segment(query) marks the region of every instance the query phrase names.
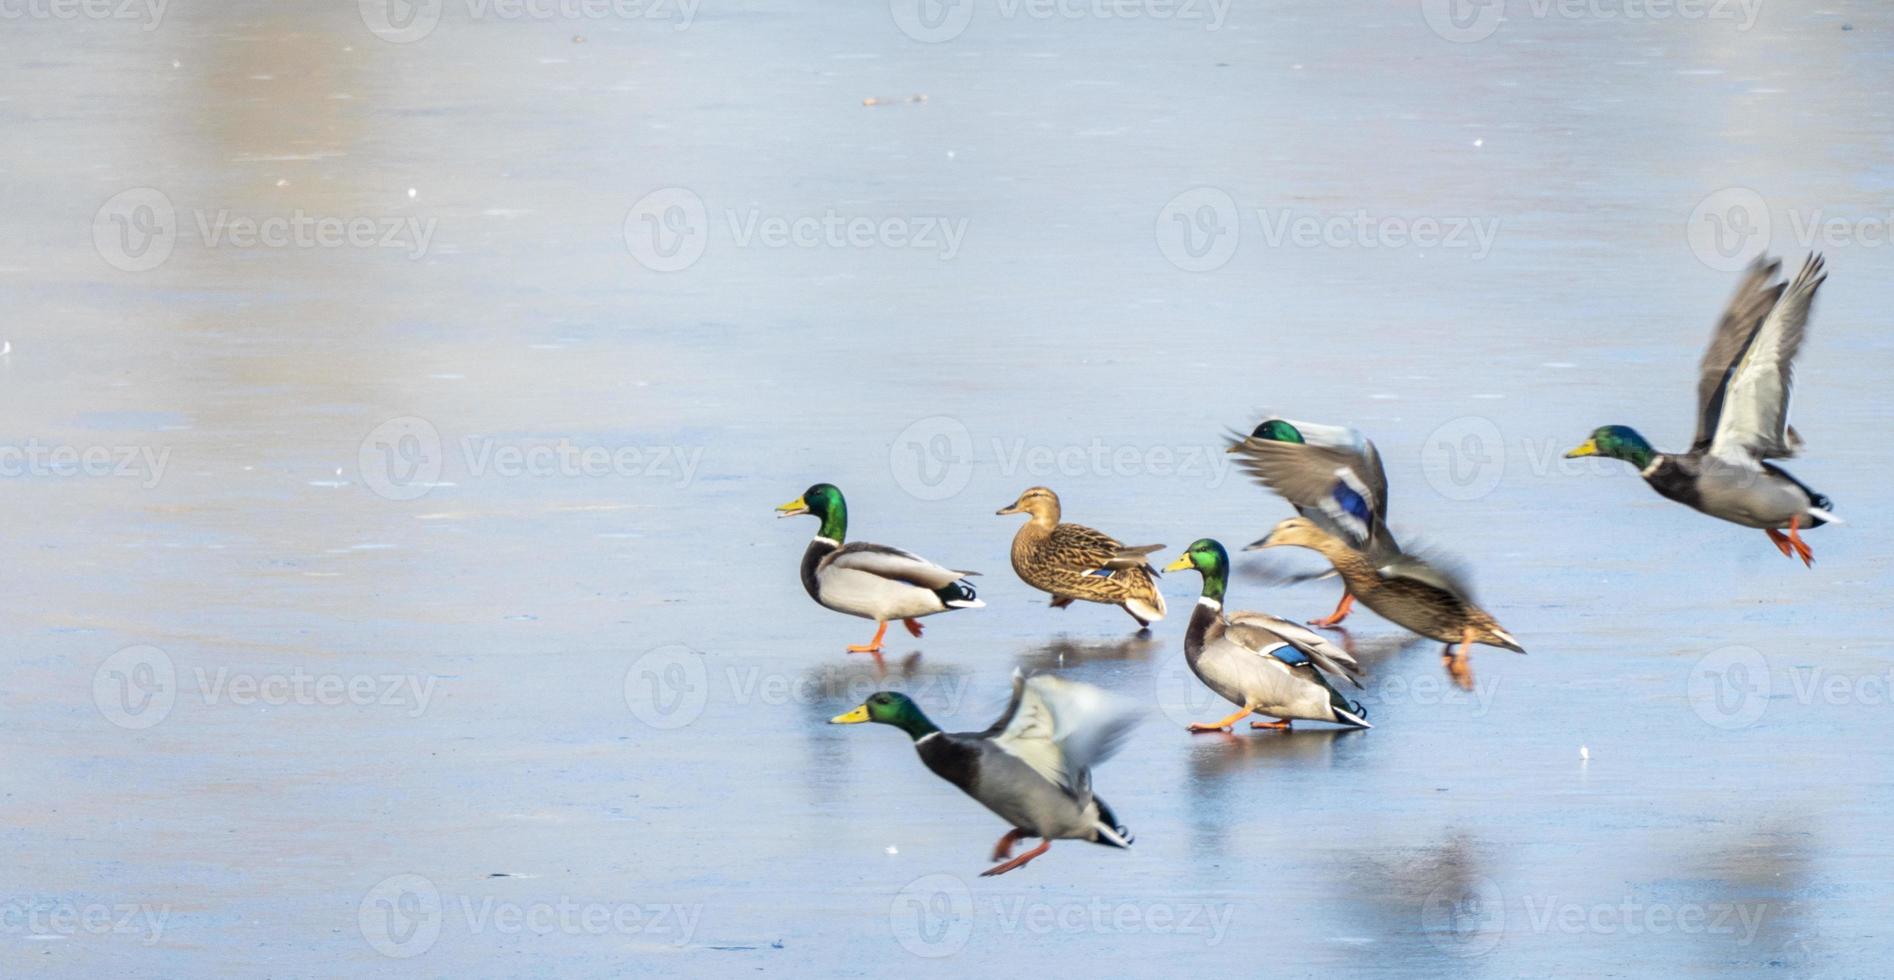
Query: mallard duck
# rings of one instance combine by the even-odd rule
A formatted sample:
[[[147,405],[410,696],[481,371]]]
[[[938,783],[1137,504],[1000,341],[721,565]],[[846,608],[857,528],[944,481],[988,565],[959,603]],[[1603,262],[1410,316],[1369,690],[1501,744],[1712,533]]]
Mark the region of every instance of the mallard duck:
[[[1110,536],[1086,526],[1061,522],[1061,504],[1056,494],[1046,487],[1031,487],[1012,504],[997,510],[998,515],[1026,513],[1032,517],[1017,533],[1012,543],[1011,560],[1017,575],[1028,584],[1052,595],[1051,607],[1064,608],[1079,599],[1123,607],[1142,628],[1165,617],[1166,605],[1155,584],[1156,570],[1149,564],[1148,555],[1163,548],[1162,544],[1128,548]]]
[[[978,573],[947,569],[908,551],[866,542],[844,543],[847,529],[846,503],[839,489],[828,483],[817,483],[797,499],[776,508],[779,518],[813,513],[822,521],[805,552],[801,567],[801,580],[811,598],[829,609],[877,621],[877,632],[868,644],[847,646],[850,652],[880,653],[889,621],[901,620],[914,637],[923,635],[919,618],[955,609],[984,607],[965,578]]]
[[[1342,577],[1350,592],[1373,612],[1413,632],[1446,644],[1442,655],[1449,674],[1461,687],[1471,689],[1474,680],[1466,658],[1472,644],[1490,645],[1524,653],[1525,649],[1471,598],[1470,590],[1456,577],[1414,555],[1399,552],[1380,565],[1304,517],[1284,519],[1265,538],[1245,550],[1298,545],[1321,553]]]
[[[1400,551],[1386,525],[1388,482],[1375,444],[1352,428],[1271,417],[1258,424],[1247,437],[1232,431],[1228,452],[1239,455],[1239,465],[1255,480],[1288,500],[1298,513],[1372,558],[1386,558]],[[1329,628],[1345,620],[1356,599],[1346,588],[1335,610],[1328,616],[1310,623]]]
[[[1164,570],[1168,571],[1197,570],[1202,574],[1202,591],[1184,637],[1187,664],[1204,684],[1223,698],[1241,706],[1238,711],[1217,722],[1189,724],[1190,732],[1228,731],[1239,720],[1252,714],[1272,715],[1277,721],[1251,723],[1251,729],[1289,729],[1295,719],[1333,722],[1360,728],[1371,728],[1359,703],[1351,704],[1331,685],[1324,672],[1343,676],[1360,689],[1359,667],[1354,657],[1307,628],[1265,613],[1241,612],[1225,615],[1222,606],[1229,570],[1228,554],[1220,542],[1207,538],[1196,541]]]
[[[983,732],[942,733],[907,695],[891,692],[875,692],[859,707],[831,719],[831,724],[881,723],[899,728],[912,738],[921,762],[1013,826],[994,846],[991,860],[1003,862],[981,873],[987,877],[1012,871],[1046,852],[1054,839],[1076,839],[1118,848],[1129,847],[1134,837],[1092,788],[1090,769],[1113,755],[1138,718],[1121,700],[1091,685],[1015,670],[1010,703],[1001,717]],[[1011,858],[1012,848],[1024,837],[1041,837],[1041,845]]]
[[[1796,556],[1812,567],[1812,553],[1798,531],[1840,521],[1831,512],[1832,502],[1768,460],[1794,457],[1803,445],[1799,434],[1787,422],[1794,359],[1804,339],[1813,299],[1825,278],[1823,257],[1812,254],[1791,283],[1773,283],[1781,262],[1760,257],[1747,270],[1718,325],[1699,365],[1697,429],[1690,451],[1679,454],[1659,453],[1635,429],[1620,425],[1602,426],[1565,457],[1602,456],[1631,463],[1658,494],[1728,522],[1764,530],[1783,556]]]

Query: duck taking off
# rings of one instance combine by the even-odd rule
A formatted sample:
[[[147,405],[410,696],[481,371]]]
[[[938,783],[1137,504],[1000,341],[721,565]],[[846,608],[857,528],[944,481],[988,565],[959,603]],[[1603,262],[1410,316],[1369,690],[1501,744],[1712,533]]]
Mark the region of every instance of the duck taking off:
[[[1781,262],[1760,257],[1748,268],[1724,312],[1699,365],[1697,435],[1686,453],[1659,453],[1637,431],[1622,425],[1602,426],[1565,457],[1602,456],[1631,463],[1658,494],[1723,520],[1764,531],[1780,552],[1812,566],[1812,552],[1798,531],[1840,521],[1831,512],[1832,502],[1768,460],[1796,456],[1804,443],[1787,421],[1793,361],[1804,340],[1815,294],[1826,278],[1821,256],[1811,255],[1790,283],[1773,282]]]
[[[1400,550],[1386,524],[1389,484],[1376,446],[1356,429],[1269,417],[1257,425],[1247,436],[1231,432],[1227,452],[1238,455],[1238,463],[1252,479],[1288,500],[1300,515],[1374,560],[1391,557]],[[1311,621],[1311,625],[1331,627],[1345,620],[1356,599],[1346,588],[1335,610],[1326,618]]]
[[[1120,606],[1143,628],[1165,617],[1166,605],[1156,586],[1157,571],[1149,564],[1148,555],[1163,548],[1163,544],[1128,547],[1100,531],[1078,524],[1062,523],[1060,498],[1047,487],[1032,487],[1023,492],[1014,503],[998,510],[997,515],[1027,513],[1032,518],[1016,533],[1011,550],[1011,562],[1018,576],[1029,585],[1053,595],[1051,606],[1062,609],[1078,599]]]
[[[847,528],[846,504],[839,489],[825,482],[810,486],[802,496],[777,508],[778,517],[812,514],[822,522],[806,550],[801,566],[801,580],[809,595],[826,608],[877,621],[878,629],[869,644],[848,646],[849,652],[880,653],[888,622],[900,619],[915,638],[923,635],[919,618],[955,609],[984,607],[965,578],[978,573],[947,569],[902,549],[862,542],[844,544]]]
[[[1492,645],[1525,654],[1524,648],[1472,599],[1470,589],[1459,578],[1412,554],[1397,553],[1380,565],[1307,519],[1299,517],[1281,521],[1268,536],[1245,550],[1290,546],[1309,548],[1323,555],[1342,577],[1351,593],[1373,612],[1409,630],[1446,644],[1442,657],[1449,674],[1462,688],[1471,689],[1474,681],[1467,658],[1472,644]]]
[[[1113,755],[1139,719],[1123,700],[1093,686],[1048,675],[1027,676],[1015,670],[1010,704],[999,719],[983,732],[943,733],[907,695],[891,692],[875,692],[859,707],[831,719],[831,724],[881,723],[906,731],[925,766],[1007,821],[1013,828],[995,844],[991,860],[1003,862],[981,873],[987,877],[1012,871],[1045,853],[1054,839],[1075,839],[1117,848],[1129,848],[1134,836],[1092,790],[1090,769]],[[1024,837],[1040,837],[1040,845],[1012,858],[1012,848]]]
[[[1371,728],[1359,703],[1349,703],[1332,685],[1325,673],[1343,677],[1360,689],[1359,666],[1352,655],[1303,626],[1264,613],[1242,612],[1225,615],[1222,605],[1230,566],[1227,552],[1219,542],[1205,538],[1195,542],[1164,570],[1169,571],[1196,570],[1202,574],[1202,591],[1185,635],[1185,657],[1190,668],[1205,685],[1225,699],[1240,706],[1238,711],[1216,722],[1189,724],[1190,732],[1229,731],[1232,724],[1252,714],[1274,716],[1275,722],[1252,721],[1251,728],[1288,730],[1296,719],[1330,722],[1366,729]]]

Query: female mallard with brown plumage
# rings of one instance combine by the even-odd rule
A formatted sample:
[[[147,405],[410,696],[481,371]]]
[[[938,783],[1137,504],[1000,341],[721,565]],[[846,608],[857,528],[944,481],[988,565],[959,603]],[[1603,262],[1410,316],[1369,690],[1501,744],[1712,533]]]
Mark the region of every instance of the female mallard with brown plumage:
[[[1526,650],[1471,598],[1469,589],[1452,575],[1411,554],[1397,553],[1380,565],[1303,517],[1282,520],[1266,538],[1249,546],[1249,550],[1296,545],[1317,551],[1333,565],[1353,595],[1373,612],[1405,628],[1447,645],[1441,656],[1449,673],[1462,688],[1471,688],[1474,680],[1466,658],[1472,644],[1492,645],[1522,653]]]
[[[1148,555],[1163,548],[1161,544],[1129,548],[1104,533],[1082,525],[1061,522],[1061,504],[1056,494],[1046,487],[1034,487],[1024,491],[1014,503],[995,512],[1000,515],[1027,513],[1032,518],[1015,534],[1010,559],[1016,572],[1024,582],[1053,596],[1051,606],[1062,609],[1077,599],[1120,606],[1143,627],[1163,618],[1167,609],[1154,581],[1158,572],[1149,564]]]

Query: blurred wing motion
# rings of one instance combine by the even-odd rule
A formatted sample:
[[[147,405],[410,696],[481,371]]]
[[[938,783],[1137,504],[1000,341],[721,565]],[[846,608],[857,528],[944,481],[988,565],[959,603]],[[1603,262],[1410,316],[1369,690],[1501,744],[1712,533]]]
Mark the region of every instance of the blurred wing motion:
[[[1376,569],[1383,579],[1405,579],[1425,585],[1445,593],[1460,602],[1471,604],[1473,600],[1471,588],[1464,576],[1413,554],[1401,553]]]
[[[1006,712],[986,733],[994,745],[1021,760],[1040,775],[1078,799],[1089,794],[1091,768],[1112,756],[1140,718],[1129,703],[1096,687],[1047,675],[1028,676],[1016,669],[1013,680],[1013,695]]]
[[[1748,268],[1726,307],[1699,364],[1698,403],[1698,421],[1692,451],[1708,450],[1714,436],[1726,386],[1739,359],[1785,288],[1784,284],[1769,285],[1780,268],[1780,262],[1759,256]]]
[[[1240,466],[1252,479],[1282,496],[1303,516],[1360,551],[1378,555],[1399,550],[1386,526],[1388,483],[1378,450],[1355,430],[1284,420],[1297,427],[1307,441],[1299,443],[1260,439],[1233,433],[1228,443]]]
[[[1787,425],[1788,405],[1792,384],[1792,363],[1804,339],[1813,299],[1825,279],[1823,258],[1812,254],[1764,317],[1739,358],[1728,371],[1728,378],[1717,400],[1720,404],[1709,448],[1710,454],[1724,461],[1753,468],[1763,460],[1793,456],[1801,441]],[[1713,348],[1722,340],[1720,332]]]

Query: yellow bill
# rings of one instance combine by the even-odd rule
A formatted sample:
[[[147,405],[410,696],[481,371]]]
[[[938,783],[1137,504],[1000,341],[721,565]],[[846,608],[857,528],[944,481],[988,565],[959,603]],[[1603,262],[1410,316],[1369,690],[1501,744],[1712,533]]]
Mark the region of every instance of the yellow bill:
[[[1587,439],[1584,443],[1564,454],[1565,458],[1572,458],[1600,455],[1595,439]]]
[[[804,498],[800,496],[794,500],[778,506],[776,510],[778,517],[795,516],[810,513]]]
[[[853,724],[869,722],[871,720],[867,705],[863,704],[848,712],[829,719],[831,724]]]
[[[1188,551],[1164,567],[1163,571],[1170,572],[1187,570],[1193,567],[1190,557]]]

